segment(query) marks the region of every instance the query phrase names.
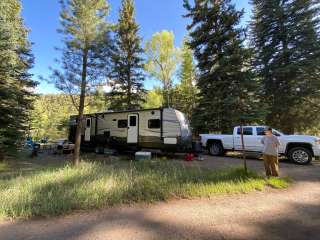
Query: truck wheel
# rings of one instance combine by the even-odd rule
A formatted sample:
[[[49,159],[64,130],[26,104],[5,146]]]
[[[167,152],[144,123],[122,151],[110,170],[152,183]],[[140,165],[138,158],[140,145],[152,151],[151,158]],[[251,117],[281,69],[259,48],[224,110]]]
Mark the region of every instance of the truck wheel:
[[[305,148],[301,147],[296,147],[291,149],[290,149],[288,153],[288,158],[293,162],[297,164],[304,165],[309,164],[312,160],[312,155],[311,151]]]
[[[219,156],[223,155],[224,151],[223,146],[222,147],[221,143],[215,142],[211,143],[210,143],[208,148],[209,152],[210,155],[215,156]]]

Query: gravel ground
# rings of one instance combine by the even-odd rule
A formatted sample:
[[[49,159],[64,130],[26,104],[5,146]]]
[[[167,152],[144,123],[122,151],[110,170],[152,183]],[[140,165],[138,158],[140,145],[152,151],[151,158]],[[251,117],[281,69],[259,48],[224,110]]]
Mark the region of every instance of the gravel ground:
[[[281,163],[281,176],[291,176],[296,182],[286,190],[272,190],[227,196],[220,196],[209,199],[179,200],[162,203],[147,205],[119,206],[102,210],[76,213],[71,215],[56,218],[22,221],[4,222],[0,223],[0,239],[11,240],[16,239],[33,240],[58,239],[105,240],[114,239],[118,240],[137,239],[141,240],[150,239],[158,240],[163,239],[263,239],[319,239],[320,229],[320,162],[315,162],[311,165],[299,166],[288,163]],[[205,156],[205,161],[201,162],[185,163],[215,169],[241,165],[242,161],[237,158],[221,158]],[[263,172],[263,161],[250,159],[248,163],[248,168]]]

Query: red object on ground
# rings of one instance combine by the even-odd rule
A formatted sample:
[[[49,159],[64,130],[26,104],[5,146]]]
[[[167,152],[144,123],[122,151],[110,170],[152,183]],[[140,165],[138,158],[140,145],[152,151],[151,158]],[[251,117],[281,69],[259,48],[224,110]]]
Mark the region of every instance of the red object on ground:
[[[190,153],[189,153],[185,155],[185,161],[193,161],[194,159],[194,154]]]

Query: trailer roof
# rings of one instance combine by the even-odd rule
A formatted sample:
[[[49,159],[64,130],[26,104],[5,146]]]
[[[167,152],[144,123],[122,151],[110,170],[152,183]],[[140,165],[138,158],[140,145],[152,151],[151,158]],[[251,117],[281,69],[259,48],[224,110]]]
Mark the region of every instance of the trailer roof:
[[[99,112],[97,113],[85,114],[82,116],[94,116],[102,114],[107,114],[122,113],[135,112],[150,111],[157,110],[166,109],[164,108],[151,108],[149,109],[144,109],[130,110],[114,111]],[[76,117],[79,115],[72,115],[69,117]]]

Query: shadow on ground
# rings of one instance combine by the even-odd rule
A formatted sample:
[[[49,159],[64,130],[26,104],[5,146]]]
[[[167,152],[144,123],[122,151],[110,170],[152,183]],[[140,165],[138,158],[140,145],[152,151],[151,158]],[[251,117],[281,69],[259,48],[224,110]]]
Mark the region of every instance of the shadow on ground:
[[[139,209],[112,209],[102,212],[96,212],[92,215],[88,216],[73,216],[48,220],[37,220],[0,225],[0,239],[10,240],[31,239],[35,240],[58,239],[152,239],[156,240],[169,239],[233,239],[237,240],[244,239],[266,239],[270,240],[275,239],[318,239],[320,231],[319,229],[320,219],[320,208],[319,204],[299,204],[291,203],[281,215],[270,215],[264,219],[258,219],[245,216],[242,221],[234,222],[230,217],[230,224],[219,224],[219,219],[213,220],[214,224],[199,224],[186,216],[185,223],[179,222],[175,222],[175,219],[162,219],[148,215],[148,210],[143,208]]]

